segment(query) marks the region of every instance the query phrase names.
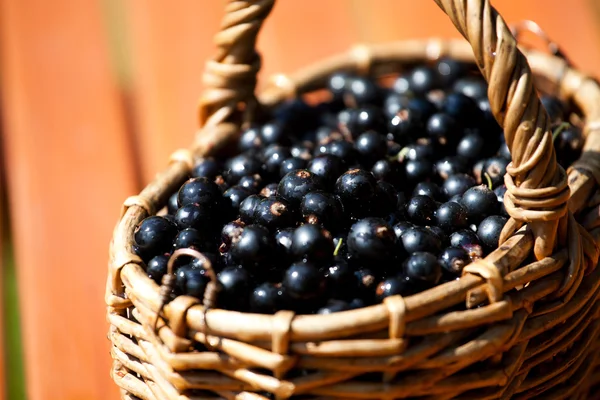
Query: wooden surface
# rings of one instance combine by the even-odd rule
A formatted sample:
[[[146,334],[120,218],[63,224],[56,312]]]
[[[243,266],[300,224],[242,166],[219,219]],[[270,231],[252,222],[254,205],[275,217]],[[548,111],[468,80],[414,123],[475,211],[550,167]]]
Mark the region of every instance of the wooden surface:
[[[117,398],[117,392],[108,375],[110,361],[103,298],[108,243],[122,200],[140,189],[140,181],[147,182],[164,167],[171,151],[189,144],[197,122],[195,110],[201,87],[203,61],[212,54],[212,34],[218,29],[223,1],[97,0],[80,1],[60,0],[0,0],[1,95],[9,195],[18,277],[28,393],[31,400],[104,400]],[[357,42],[369,43],[413,37],[459,36],[432,1],[396,0],[280,0],[258,41],[263,57],[263,77],[276,72],[287,72],[337,51],[344,51]],[[600,32],[593,0],[526,0],[495,0],[495,4],[509,23],[527,18],[536,20],[581,69],[597,73],[600,62]],[[115,15],[123,15],[122,31],[117,31],[117,43],[110,40]],[[119,79],[118,66],[126,69],[127,80]],[[127,42],[120,54],[114,47]],[[124,100],[133,106],[130,115]],[[128,60],[115,60],[120,55]]]

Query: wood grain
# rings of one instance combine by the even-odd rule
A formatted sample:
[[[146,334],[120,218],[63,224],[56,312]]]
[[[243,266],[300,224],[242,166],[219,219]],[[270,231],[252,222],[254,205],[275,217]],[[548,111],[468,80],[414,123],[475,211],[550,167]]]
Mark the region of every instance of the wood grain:
[[[118,92],[111,74],[106,33],[99,2],[74,2],[67,0],[0,0],[1,20],[2,97],[5,121],[5,137],[9,199],[11,207],[19,292],[28,398],[32,400],[97,400],[116,399],[118,390],[109,377],[110,359],[103,297],[104,293],[108,242],[123,199],[136,192],[134,167],[130,162]]]

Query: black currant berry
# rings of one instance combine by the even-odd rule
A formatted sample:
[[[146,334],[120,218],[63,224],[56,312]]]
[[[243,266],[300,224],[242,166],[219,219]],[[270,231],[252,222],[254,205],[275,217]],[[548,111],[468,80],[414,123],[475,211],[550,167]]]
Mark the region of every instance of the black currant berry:
[[[154,280],[157,284],[161,284],[162,278],[167,272],[167,267],[169,256],[167,255],[158,255],[154,257],[147,263],[146,272],[150,278]]]
[[[188,228],[203,229],[207,229],[207,227],[211,226],[215,217],[215,211],[209,208],[195,204],[187,204],[178,209],[174,217],[175,222],[180,230]]]
[[[217,184],[213,181],[204,177],[199,178],[192,178],[182,185],[178,194],[178,203],[180,207],[190,204],[196,204],[216,211],[221,198],[221,192]]]
[[[485,160],[482,166],[481,176],[482,183],[488,185],[490,182],[493,190],[494,189],[504,184],[504,176],[506,173],[506,168],[510,161],[510,160],[503,158],[505,157],[495,156]]]
[[[386,298],[395,295],[409,296],[416,292],[414,284],[410,281],[403,275],[398,275],[386,279],[381,282],[377,285],[375,293],[376,295],[376,301],[381,302]]]
[[[173,242],[173,250],[184,248],[192,248],[201,251],[216,251],[216,245],[214,237],[213,237],[205,231],[192,228],[187,228],[180,231],[175,238]]]
[[[240,204],[239,209],[239,214],[240,218],[243,222],[248,224],[253,222],[254,218],[255,211],[258,205],[262,201],[262,197],[258,195],[250,195],[243,200]]]
[[[421,195],[429,197],[436,201],[441,201],[445,197],[441,189],[438,185],[433,182],[419,182],[415,187],[413,191],[413,196]]]
[[[134,239],[138,254],[143,260],[148,260],[156,255],[166,253],[171,251],[171,246],[174,238],[177,233],[177,227],[165,218],[158,216],[152,216],[143,220],[135,230]]]
[[[430,252],[436,254],[438,254],[442,247],[442,243],[438,235],[437,235],[432,231],[423,227],[413,227],[405,230],[401,237],[402,244],[406,252],[410,254],[416,252]]]
[[[477,223],[484,219],[486,216],[497,214],[498,210],[499,210],[497,198],[494,192],[484,185],[479,185],[469,189],[462,195],[461,203],[465,209],[470,223]]]
[[[254,289],[250,296],[250,311],[256,313],[269,314],[273,314],[278,311],[284,309],[285,305],[285,298],[283,290],[279,285],[268,282],[259,285]]]
[[[279,175],[280,178],[291,172],[296,170],[303,169],[307,166],[307,160],[302,158],[296,157],[289,157],[282,161],[280,166]]]
[[[285,175],[281,180],[278,186],[277,192],[279,197],[286,201],[295,207],[299,206],[303,196],[309,192],[324,189],[319,177],[313,173],[307,170],[296,170]]]
[[[329,154],[325,154],[316,157],[311,160],[308,165],[307,170],[320,178],[326,187],[331,188],[341,174],[346,171],[345,164],[342,159],[334,155]]]
[[[227,267],[217,274],[218,281],[220,284],[220,289],[217,302],[220,309],[221,308],[238,311],[245,311],[248,307],[248,302],[253,284],[252,281],[253,281],[252,277],[246,269],[239,267]]]
[[[329,298],[343,300],[349,300],[356,296],[359,288],[359,284],[358,279],[353,268],[351,268],[347,262],[340,260],[325,270],[325,276],[327,283],[328,294]]]
[[[256,174],[260,174],[261,170],[261,163],[253,154],[243,153],[228,160],[225,164],[223,175],[227,182],[231,185],[236,184],[243,176]]]
[[[313,262],[321,265],[329,263],[333,258],[334,247],[332,238],[329,232],[313,224],[305,224],[295,229],[292,237],[291,252],[293,256],[296,260],[304,260]]]
[[[375,131],[368,131],[363,133],[356,139],[355,144],[359,159],[362,165],[369,168],[378,160],[386,156],[387,152],[387,142],[385,136]]]
[[[345,212],[355,218],[359,218],[368,215],[370,206],[374,200],[377,188],[377,182],[371,173],[367,171],[359,169],[353,169],[346,172],[337,179],[334,192],[341,200]]]
[[[320,224],[330,230],[340,224],[342,217],[341,205],[338,199],[333,194],[322,191],[308,192],[303,198],[300,205],[300,209],[302,216],[306,222],[311,223]]]
[[[369,217],[358,221],[352,226],[348,235],[348,247],[349,255],[357,260],[364,261],[389,262],[395,251],[397,240],[393,229],[380,218]]]
[[[417,225],[431,225],[434,219],[435,213],[437,209],[437,204],[431,197],[423,195],[418,195],[411,198],[408,204],[406,212],[408,217],[411,222]]]
[[[265,268],[273,255],[275,247],[274,238],[265,227],[258,225],[249,225],[244,228],[242,232],[237,238],[233,238],[230,251],[233,258],[242,266],[256,270],[261,270]]]
[[[204,158],[197,162],[195,166],[192,171],[192,177],[194,178],[203,177],[213,181],[222,171],[220,163],[213,158],[209,157],[210,158]]]
[[[268,198],[262,199],[255,209],[254,214],[254,223],[261,225],[272,231],[283,228],[292,226],[295,221],[295,216],[290,206],[286,201],[272,197]]]
[[[408,259],[406,259],[403,265],[403,270],[406,277],[410,280],[419,284],[427,288],[432,287],[438,283],[441,277],[442,270],[437,258],[434,254],[426,252],[415,252],[410,255]]]
[[[446,202],[439,206],[436,212],[435,218],[436,224],[439,227],[445,232],[449,234],[459,229],[467,228],[468,224],[467,212],[461,204],[454,202]]]
[[[282,283],[283,287],[287,292],[292,300],[312,300],[321,296],[324,292],[326,288],[326,282],[324,276],[314,264],[306,262],[298,262],[293,264],[285,271]]]
[[[447,198],[449,199],[455,196],[462,196],[467,190],[476,185],[476,182],[474,178],[466,174],[455,174],[447,178],[442,185],[442,189]]]
[[[438,258],[440,264],[446,273],[449,273],[455,276],[461,276],[463,268],[471,262],[468,253],[461,247],[457,247],[451,246],[444,249]]]
[[[477,231],[477,235],[487,251],[493,250],[497,248],[499,243],[499,238],[503,228],[507,221],[507,218],[502,216],[496,215],[486,217],[479,225]]]

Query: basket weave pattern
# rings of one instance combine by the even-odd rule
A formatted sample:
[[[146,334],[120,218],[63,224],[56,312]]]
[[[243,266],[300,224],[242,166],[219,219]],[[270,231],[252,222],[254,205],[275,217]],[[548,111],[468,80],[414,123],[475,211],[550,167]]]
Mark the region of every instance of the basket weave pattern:
[[[270,392],[283,399],[299,394],[331,399],[389,399],[422,396],[433,399],[560,398],[588,398],[598,358],[600,271],[598,264],[600,236],[600,85],[568,65],[563,59],[531,50],[518,50],[514,37],[487,0],[435,0],[469,42],[432,40],[359,47],[288,76],[277,76],[258,98],[253,95],[261,62],[255,48],[257,34],[274,1],[229,1],[221,30],[216,37],[218,55],[207,63],[199,115],[202,128],[192,149],[174,152],[169,167],[138,195],[126,200],[111,243],[106,298],[114,364],[111,372],[125,399],[267,399],[261,392]],[[134,228],[146,217],[155,214],[189,176],[195,157],[216,153],[235,140],[241,123],[255,112],[290,97],[319,89],[332,72],[342,70],[380,76],[407,64],[446,56],[477,63],[488,83],[491,108],[503,128],[513,159],[505,180],[508,190],[504,203],[511,217],[503,232],[500,247],[484,259],[468,265],[464,277],[410,297],[389,297],[380,305],[328,315],[297,315],[287,310],[270,316],[206,308],[198,299],[181,295],[163,308],[159,287],[144,273],[142,260],[132,252]],[[566,172],[556,163],[548,119],[533,88],[534,75],[539,89],[553,91],[576,105],[585,121],[586,142],[583,156]],[[366,373],[374,373],[371,380],[360,379]],[[455,311],[458,304],[467,304],[465,310]],[[206,351],[195,351],[200,343]]]

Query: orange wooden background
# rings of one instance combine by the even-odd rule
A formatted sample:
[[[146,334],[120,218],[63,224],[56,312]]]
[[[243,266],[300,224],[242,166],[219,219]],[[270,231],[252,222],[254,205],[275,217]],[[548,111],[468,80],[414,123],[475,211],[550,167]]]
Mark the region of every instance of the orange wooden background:
[[[117,390],[109,378],[109,347],[103,299],[108,242],[123,199],[139,190],[162,167],[173,150],[189,143],[196,126],[195,108],[200,90],[203,61],[212,54],[211,35],[217,30],[224,2],[213,0],[181,0],[174,2],[158,0],[0,0],[0,83],[3,123],[4,161],[16,259],[28,398],[35,400],[104,400],[117,398]],[[280,0],[258,41],[264,57],[264,75],[291,70],[359,42],[375,42],[412,37],[459,36],[431,0]],[[509,23],[528,18],[537,21],[582,69],[600,76],[600,7],[595,0],[497,0],[493,2]]]

